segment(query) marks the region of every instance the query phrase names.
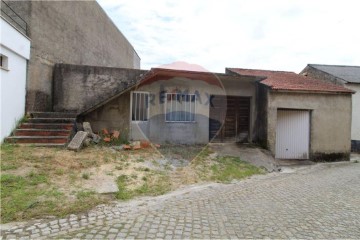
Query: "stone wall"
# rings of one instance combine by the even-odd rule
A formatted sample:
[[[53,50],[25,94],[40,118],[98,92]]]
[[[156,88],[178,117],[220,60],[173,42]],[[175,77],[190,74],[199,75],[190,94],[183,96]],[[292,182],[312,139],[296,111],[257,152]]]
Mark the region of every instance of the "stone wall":
[[[12,8],[28,23],[28,34],[31,39],[31,58],[29,62],[27,86],[27,102],[26,107],[27,111],[45,111],[52,110],[53,104],[53,68],[56,63],[63,63],[83,65],[89,65],[126,68],[140,68],[140,59],[133,47],[121,32],[116,27],[96,1],[7,1]]]
[[[54,70],[54,111],[68,111],[82,113],[89,110],[106,101],[110,101],[112,97],[122,92],[137,83],[140,79],[147,71],[134,69],[114,68],[91,66],[84,66],[64,64],[56,64]]]

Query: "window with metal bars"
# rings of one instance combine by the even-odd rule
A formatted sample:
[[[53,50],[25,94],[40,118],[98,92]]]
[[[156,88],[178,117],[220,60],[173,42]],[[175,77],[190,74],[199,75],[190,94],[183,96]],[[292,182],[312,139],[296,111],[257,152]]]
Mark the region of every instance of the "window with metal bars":
[[[166,93],[166,121],[169,122],[194,122],[195,120],[195,103],[196,99],[194,94],[171,93],[170,93]]]
[[[131,94],[132,100],[131,99],[132,104],[132,121],[148,121],[149,113],[149,93],[147,92],[132,92],[132,96]]]

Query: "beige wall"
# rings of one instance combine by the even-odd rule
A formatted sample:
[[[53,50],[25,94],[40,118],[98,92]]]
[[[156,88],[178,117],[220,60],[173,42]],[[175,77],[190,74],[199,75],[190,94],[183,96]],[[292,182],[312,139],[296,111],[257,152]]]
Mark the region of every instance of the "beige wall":
[[[268,140],[268,147],[275,154],[276,125],[277,117],[277,109],[281,108],[298,109],[303,109],[312,110],[310,115],[311,119],[310,148],[310,158],[315,158],[327,155],[336,154],[349,154],[351,145],[350,137],[351,131],[351,95],[321,94],[293,93],[270,92],[268,102],[268,115],[267,122],[268,126],[267,130]]]
[[[352,122],[351,139],[353,140],[360,141],[360,84],[351,84],[349,83],[344,86],[355,91],[356,93],[352,95]]]

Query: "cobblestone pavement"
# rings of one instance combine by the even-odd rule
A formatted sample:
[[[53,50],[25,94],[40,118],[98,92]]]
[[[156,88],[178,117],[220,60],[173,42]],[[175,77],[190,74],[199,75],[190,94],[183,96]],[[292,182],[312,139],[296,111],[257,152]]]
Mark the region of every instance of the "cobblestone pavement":
[[[272,173],[229,184],[212,184],[190,187],[162,196],[98,207],[98,208],[83,215],[72,215],[67,218],[52,220],[45,220],[25,224],[2,230],[1,234],[3,239],[19,238],[23,239],[73,238],[77,239],[154,238],[176,239],[182,238],[311,238],[332,239],[337,238],[360,239],[360,163],[344,163],[318,164],[311,166],[302,167],[291,173]]]

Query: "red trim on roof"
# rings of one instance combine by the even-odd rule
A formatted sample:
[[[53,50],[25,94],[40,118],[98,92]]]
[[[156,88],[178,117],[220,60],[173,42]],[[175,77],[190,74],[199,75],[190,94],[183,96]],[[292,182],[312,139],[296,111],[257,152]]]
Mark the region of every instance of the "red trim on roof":
[[[193,80],[198,80],[203,81],[209,84],[217,86],[222,87],[221,81],[220,80],[216,75],[215,73],[209,72],[200,72],[196,71],[178,70],[170,69],[156,68],[152,68],[144,77],[141,81],[139,85],[140,86],[141,86],[153,83],[157,81],[164,80],[169,80],[173,78],[178,77],[185,78]]]
[[[297,91],[302,91],[324,93],[324,92],[339,93],[354,93],[354,91],[338,85],[331,83],[297,74],[294,72],[278,71],[262,70],[252,69],[232,68],[228,68],[228,70],[241,75],[262,76],[267,78],[259,82],[263,84],[268,86],[274,90]]]

